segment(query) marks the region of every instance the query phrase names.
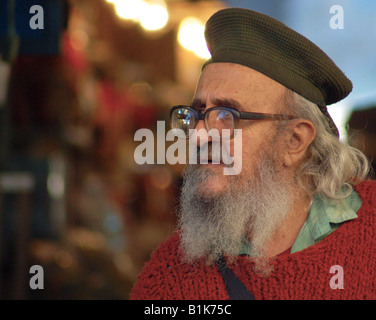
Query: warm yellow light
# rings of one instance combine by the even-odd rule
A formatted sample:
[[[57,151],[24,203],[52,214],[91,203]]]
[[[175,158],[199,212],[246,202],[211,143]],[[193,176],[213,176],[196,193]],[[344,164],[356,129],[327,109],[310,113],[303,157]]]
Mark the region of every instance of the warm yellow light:
[[[196,18],[192,17],[188,17],[181,22],[178,33],[178,40],[181,45],[186,49],[193,52],[201,58],[206,59],[210,58],[210,53],[207,47],[204,35],[205,26]]]
[[[116,13],[120,18],[128,20],[139,21],[141,13],[145,9],[146,3],[142,0],[112,0],[115,6],[115,9]]]
[[[141,13],[140,18],[140,23],[143,28],[150,31],[154,31],[159,30],[166,26],[167,23],[169,18],[168,12],[166,8],[163,4],[163,2],[159,3],[155,3],[149,4],[146,5]]]

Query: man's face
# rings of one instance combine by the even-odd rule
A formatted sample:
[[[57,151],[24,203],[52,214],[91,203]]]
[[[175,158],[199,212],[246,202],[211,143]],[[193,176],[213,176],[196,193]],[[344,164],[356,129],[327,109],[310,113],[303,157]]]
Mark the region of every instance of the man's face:
[[[282,106],[287,89],[275,81],[256,71],[247,67],[241,65],[229,63],[216,63],[206,66],[199,80],[194,98],[194,106],[200,107],[203,110],[218,106],[234,107],[241,111],[267,113],[279,113]],[[267,120],[260,121],[254,120],[240,120],[236,128],[242,130],[242,154],[238,154],[234,153],[234,139],[230,139],[230,154],[232,157],[241,156],[242,170],[237,178],[241,180],[245,180],[252,176],[252,169],[259,158],[260,152],[266,150],[270,145],[271,140],[274,136],[275,132],[275,127],[273,121]],[[203,168],[207,168],[213,174],[202,184],[197,186],[198,192],[209,197],[224,192],[232,177],[223,174],[224,164],[208,164],[204,165],[197,164]],[[200,121],[196,129],[200,129],[205,128],[204,122]],[[198,144],[202,147],[202,142]]]
[[[251,241],[255,255],[263,255],[263,246],[270,238],[289,212],[292,203],[291,182],[285,177],[282,157],[284,150],[274,122],[269,120],[258,121],[250,120],[240,120],[237,127],[242,130],[242,171],[237,175],[223,175],[223,164],[204,164],[188,165],[184,173],[184,179],[179,208],[179,226],[182,231],[181,244],[188,260],[193,260],[206,257],[210,263],[223,254],[236,256],[245,240]],[[199,81],[195,95],[194,106],[204,110],[217,106],[231,107],[235,103],[239,111],[267,113],[281,113],[286,92],[286,88],[258,72],[243,66],[227,63],[217,63],[206,66]],[[197,129],[204,128],[203,121],[199,121]],[[233,152],[233,139],[230,148]]]

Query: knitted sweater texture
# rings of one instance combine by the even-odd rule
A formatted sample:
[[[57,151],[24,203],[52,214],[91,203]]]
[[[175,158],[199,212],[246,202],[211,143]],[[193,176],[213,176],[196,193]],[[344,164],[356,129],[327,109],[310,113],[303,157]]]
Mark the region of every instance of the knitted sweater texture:
[[[253,271],[254,261],[246,256],[239,256],[236,261],[228,265],[254,296],[256,300],[289,299],[299,300],[308,299],[376,299],[376,181],[367,181],[355,187],[364,204],[357,213],[358,218],[344,223],[339,229],[318,243],[299,252],[291,254],[287,251],[274,258],[272,262],[273,270],[268,277],[257,274]],[[202,259],[190,264],[182,262],[182,253],[179,247],[179,233],[176,232],[152,254],[150,261],[145,265],[131,293],[130,299],[155,300],[163,299],[173,300],[229,299],[222,276],[215,264],[208,266]],[[333,278],[343,279],[343,289],[333,289],[333,282],[337,283]],[[331,270],[332,266],[340,266],[343,270],[342,277],[338,272],[338,267]]]

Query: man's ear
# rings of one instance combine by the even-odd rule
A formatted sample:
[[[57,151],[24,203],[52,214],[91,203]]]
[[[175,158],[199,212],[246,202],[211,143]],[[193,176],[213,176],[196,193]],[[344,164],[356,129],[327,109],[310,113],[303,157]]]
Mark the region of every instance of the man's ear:
[[[307,149],[314,139],[316,135],[316,131],[315,127],[312,122],[302,119],[295,121],[289,129],[288,139],[287,142],[284,159],[284,165],[287,167],[295,166],[305,157]]]

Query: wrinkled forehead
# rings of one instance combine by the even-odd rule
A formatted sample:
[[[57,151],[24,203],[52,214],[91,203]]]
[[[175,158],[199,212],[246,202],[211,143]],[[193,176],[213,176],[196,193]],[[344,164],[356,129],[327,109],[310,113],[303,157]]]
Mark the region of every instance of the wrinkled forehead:
[[[204,68],[197,84],[194,101],[200,101],[202,105],[206,105],[207,107],[214,106],[214,102],[219,100],[233,100],[238,101],[245,111],[271,112],[281,107],[281,103],[284,104],[286,94],[288,90],[281,84],[263,74],[251,68],[241,65],[233,63],[212,63]]]

